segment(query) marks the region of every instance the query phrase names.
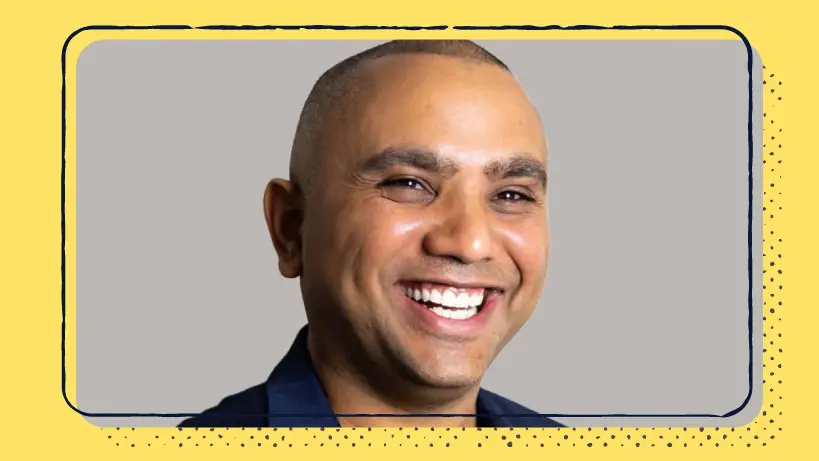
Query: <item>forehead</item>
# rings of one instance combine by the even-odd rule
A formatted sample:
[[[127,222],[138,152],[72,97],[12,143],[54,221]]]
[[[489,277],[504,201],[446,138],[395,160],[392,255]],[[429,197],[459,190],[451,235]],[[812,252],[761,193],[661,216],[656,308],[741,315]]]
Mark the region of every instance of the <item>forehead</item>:
[[[345,120],[345,133],[352,157],[364,156],[390,147],[403,145],[420,146],[455,158],[461,163],[482,163],[502,157],[524,152],[540,160],[546,160],[545,139],[538,115],[527,95],[509,72],[493,65],[444,56],[430,55],[400,55],[382,58],[364,64],[357,79],[356,90],[358,96],[352,116]]]

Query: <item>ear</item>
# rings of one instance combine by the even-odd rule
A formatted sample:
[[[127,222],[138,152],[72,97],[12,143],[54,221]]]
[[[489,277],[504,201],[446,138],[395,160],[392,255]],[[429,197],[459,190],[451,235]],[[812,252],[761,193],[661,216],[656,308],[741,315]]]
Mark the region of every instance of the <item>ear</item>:
[[[268,184],[264,196],[264,211],[267,224],[274,246],[279,258],[279,269],[282,275],[287,278],[295,278],[300,276],[302,271],[302,252],[301,229],[303,216],[302,201],[298,188],[293,182],[281,179],[273,179]]]

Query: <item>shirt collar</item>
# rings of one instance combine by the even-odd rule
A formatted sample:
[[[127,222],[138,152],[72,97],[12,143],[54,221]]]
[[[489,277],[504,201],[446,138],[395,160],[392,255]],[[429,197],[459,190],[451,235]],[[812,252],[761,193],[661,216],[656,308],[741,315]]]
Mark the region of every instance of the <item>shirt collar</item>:
[[[271,374],[266,383],[268,403],[268,424],[272,427],[341,427],[332,411],[325,391],[316,373],[307,348],[307,325],[299,331],[293,344],[287,353]],[[297,415],[321,415],[307,417]]]

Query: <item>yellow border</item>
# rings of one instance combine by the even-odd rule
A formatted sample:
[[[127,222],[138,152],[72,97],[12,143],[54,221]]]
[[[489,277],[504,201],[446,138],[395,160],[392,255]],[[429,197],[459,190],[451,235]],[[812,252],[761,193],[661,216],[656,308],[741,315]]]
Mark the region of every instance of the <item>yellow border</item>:
[[[471,443],[480,448],[496,445],[509,447],[519,443],[526,447],[550,443],[557,447],[593,447],[597,444],[605,448],[610,444],[623,446],[627,443],[635,447],[679,444],[685,449],[689,445],[712,444],[717,448],[720,444],[737,445],[769,444],[779,426],[774,423],[762,424],[764,419],[758,418],[750,426],[740,428],[740,434],[730,430],[705,429],[701,433],[698,428],[665,431],[632,429],[608,429],[545,431],[486,431],[464,431],[460,434],[451,431],[414,429],[398,431],[401,435],[397,442],[395,432],[381,430],[353,433],[344,429],[335,436],[327,434],[327,440],[313,439],[314,431],[296,430],[280,441],[278,433],[271,441],[271,431],[218,430],[214,432],[216,440],[209,440],[206,433],[194,439],[189,429],[167,440],[154,438],[154,442],[185,447],[186,443],[198,446],[224,445],[286,447],[311,445],[338,446],[344,443],[350,446],[373,443],[412,447],[439,443],[460,446]],[[394,36],[415,37],[419,33],[414,31],[380,32],[349,30],[344,31],[266,30],[150,30],[89,30],[80,32],[71,41],[66,54],[66,105],[68,114],[75,113],[75,75],[77,60],[92,42],[106,40],[236,40],[314,38],[322,39],[381,38]],[[736,40],[741,45],[738,35],[728,31],[622,30],[593,30],[575,31],[558,30],[524,32],[546,40],[564,40],[568,37],[601,40],[625,40],[712,39]],[[68,376],[67,394],[74,403],[74,348],[75,341],[74,270],[67,279],[67,344],[70,354],[66,355]],[[68,223],[74,223],[75,154],[74,117],[68,116],[67,121],[66,176],[66,214]],[[68,266],[73,268],[75,235],[73,225],[68,225],[66,250]],[[148,446],[152,441],[142,439],[132,430],[132,435],[114,439],[118,443]],[[470,36],[460,31],[424,31],[424,36]],[[470,35],[483,35],[486,31],[477,31]],[[140,435],[146,429],[138,429]]]
[[[214,7],[202,2],[180,2],[170,6],[147,0],[138,11],[106,2],[84,1],[46,6],[12,0],[0,6],[0,57],[5,65],[0,90],[2,133],[0,140],[0,194],[5,221],[0,240],[0,301],[6,317],[0,326],[4,373],[2,385],[6,415],[2,422],[3,452],[31,456],[96,458],[144,456],[147,449],[152,457],[220,457],[228,450],[244,450],[243,456],[262,458],[285,453],[309,457],[313,448],[334,448],[334,456],[417,456],[414,445],[425,448],[425,456],[439,452],[444,456],[494,456],[497,449],[509,454],[511,440],[515,456],[582,458],[602,454],[629,459],[659,455],[669,458],[696,456],[719,457],[734,454],[753,458],[814,452],[811,442],[813,416],[816,412],[814,358],[815,293],[809,278],[816,256],[812,215],[805,213],[800,224],[793,222],[800,209],[807,210],[817,186],[813,176],[816,165],[810,125],[816,105],[812,60],[802,59],[811,11],[794,11],[787,5],[759,7],[746,2],[688,2],[684,8],[657,11],[653,2],[633,2],[635,10],[608,2],[579,6],[542,5],[530,11],[504,14],[503,21],[496,14],[450,5],[435,18],[417,2],[414,9],[391,19],[374,20],[376,15],[345,6],[309,7],[321,17],[281,11],[273,4],[252,10],[232,4]],[[783,160],[772,173],[765,169],[765,266],[772,261],[784,272],[765,288],[765,362],[784,366],[773,370],[766,365],[763,410],[770,411],[745,428],[711,430],[617,429],[458,431],[423,430],[383,431],[252,430],[208,431],[165,429],[97,429],[67,407],[60,394],[58,341],[61,327],[57,318],[60,295],[57,216],[59,212],[59,55],[64,41],[73,30],[91,24],[266,24],[273,22],[283,24],[454,24],[600,24],[729,24],[744,32],[760,52],[768,74],[775,73],[764,89],[766,165]],[[406,36],[440,36],[485,39],[545,38],[550,32],[498,32],[462,33],[279,31],[274,38],[317,38],[382,39]],[[68,149],[66,210],[71,223],[75,215],[73,153]],[[68,311],[73,313],[73,270],[67,272]],[[67,258],[74,261],[73,228],[67,227]],[[263,38],[261,32],[226,32],[237,38]],[[381,449],[349,453],[353,444]],[[606,32],[578,32],[589,37]],[[776,178],[776,188],[770,188],[768,178]],[[777,147],[767,141],[775,132]],[[768,96],[771,89],[783,100]],[[226,38],[211,31],[209,37]],[[788,23],[780,17],[789,12]]]

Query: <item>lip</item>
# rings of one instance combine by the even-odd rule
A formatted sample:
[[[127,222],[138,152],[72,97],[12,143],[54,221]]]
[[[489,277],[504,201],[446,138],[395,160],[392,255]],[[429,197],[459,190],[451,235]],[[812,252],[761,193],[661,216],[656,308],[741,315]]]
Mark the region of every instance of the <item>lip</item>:
[[[403,279],[398,282],[397,285],[406,284],[418,284],[425,283],[450,286],[455,288],[466,289],[479,289],[481,288],[502,293],[506,290],[498,286],[491,283],[486,283],[478,281],[463,282],[450,279],[440,278],[420,278],[414,279]]]
[[[401,291],[400,284],[396,284],[395,295],[399,297],[407,308],[406,311],[409,324],[414,326],[424,332],[434,336],[463,340],[473,339],[481,335],[494,314],[497,306],[503,297],[502,291],[493,291],[488,294],[480,311],[470,318],[461,320],[440,317],[425,306],[408,297]],[[489,286],[477,284],[453,284],[452,282],[426,280],[422,282],[440,284],[463,288],[490,288]],[[412,282],[421,283],[420,279]]]

